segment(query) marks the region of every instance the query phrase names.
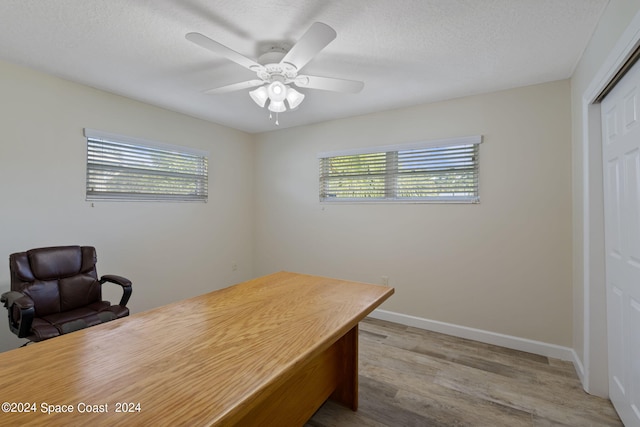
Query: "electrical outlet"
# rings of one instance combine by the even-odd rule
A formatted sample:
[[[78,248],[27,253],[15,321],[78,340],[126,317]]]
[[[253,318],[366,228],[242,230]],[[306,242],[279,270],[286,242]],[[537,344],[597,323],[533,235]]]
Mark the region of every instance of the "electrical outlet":
[[[389,282],[389,277],[387,276],[382,276],[381,279],[382,285],[388,286]]]

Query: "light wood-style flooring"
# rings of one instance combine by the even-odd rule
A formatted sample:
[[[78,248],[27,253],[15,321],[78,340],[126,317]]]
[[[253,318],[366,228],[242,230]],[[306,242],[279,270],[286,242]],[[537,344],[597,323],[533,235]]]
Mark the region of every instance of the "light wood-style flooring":
[[[354,426],[387,426],[391,427],[428,426],[510,426],[623,426],[609,400],[589,395],[583,391],[572,364],[568,362],[432,332],[388,322],[368,318],[360,323],[359,389],[359,408],[356,413],[327,400],[305,427]]]

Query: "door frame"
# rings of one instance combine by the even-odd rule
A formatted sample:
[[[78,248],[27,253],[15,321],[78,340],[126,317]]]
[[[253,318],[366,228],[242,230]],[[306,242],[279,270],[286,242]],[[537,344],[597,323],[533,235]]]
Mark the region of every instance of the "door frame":
[[[581,362],[578,356],[574,362],[584,389],[591,394],[608,397],[608,368],[605,265],[604,228],[604,204],[602,156],[601,113],[600,104],[593,104],[597,97],[611,81],[640,44],[640,11],[634,17],[601,66],[582,95],[581,102],[582,128],[582,203],[581,210],[583,219],[581,233],[583,243],[582,250],[583,322],[583,358]]]

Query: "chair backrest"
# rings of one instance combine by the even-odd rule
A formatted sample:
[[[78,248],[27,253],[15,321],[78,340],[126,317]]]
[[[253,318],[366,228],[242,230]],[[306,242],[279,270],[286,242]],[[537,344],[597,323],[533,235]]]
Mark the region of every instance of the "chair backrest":
[[[10,254],[11,289],[26,294],[34,301],[36,318],[81,307],[101,300],[101,287],[99,282],[95,265],[97,260],[95,248],[88,246],[62,246],[33,249],[25,252]]]

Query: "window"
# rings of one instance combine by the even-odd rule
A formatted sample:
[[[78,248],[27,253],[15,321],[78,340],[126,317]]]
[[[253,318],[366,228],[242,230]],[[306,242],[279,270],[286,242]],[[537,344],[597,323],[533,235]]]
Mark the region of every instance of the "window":
[[[478,169],[479,145],[482,140],[481,136],[468,137],[348,151],[336,153],[323,153],[319,154],[320,164],[320,202],[331,202],[406,201],[411,202],[458,202],[475,203],[479,202],[478,185]]]
[[[208,153],[184,147],[167,145],[120,135],[116,135],[89,129],[84,129],[87,140],[86,200],[184,201],[207,201],[208,193]]]

